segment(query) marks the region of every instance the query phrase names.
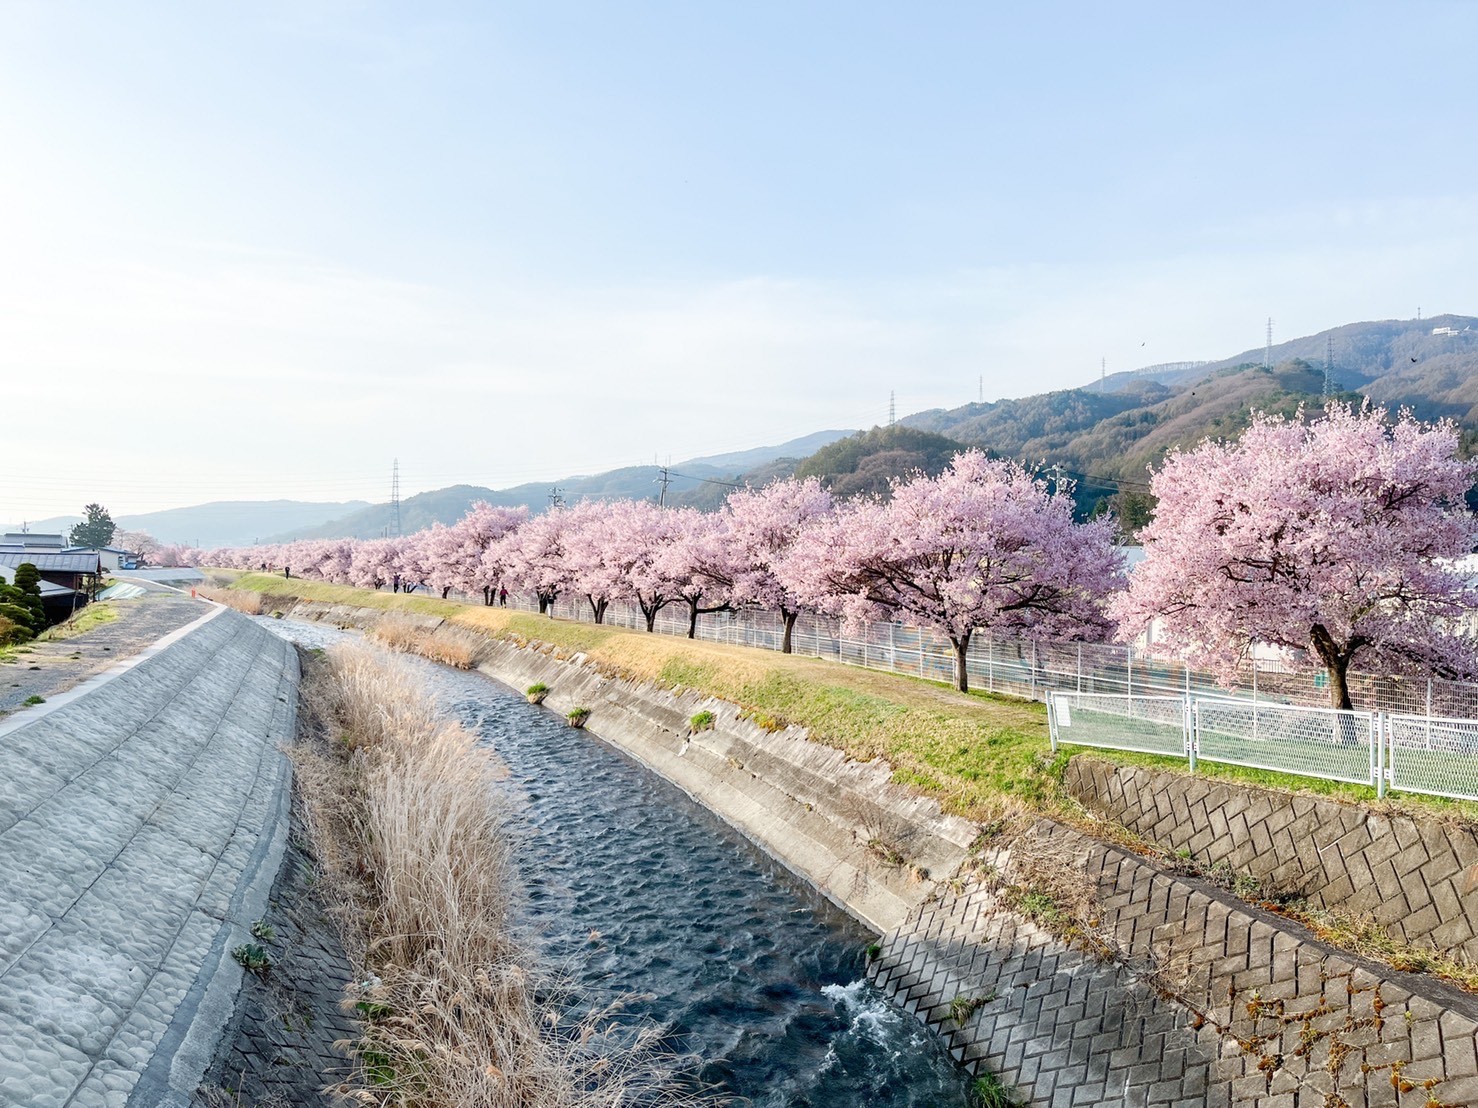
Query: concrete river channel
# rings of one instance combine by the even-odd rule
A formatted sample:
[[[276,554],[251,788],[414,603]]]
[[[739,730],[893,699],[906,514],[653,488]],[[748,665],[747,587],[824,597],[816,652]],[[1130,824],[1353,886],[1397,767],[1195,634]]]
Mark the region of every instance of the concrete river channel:
[[[438,707],[490,742],[508,768],[505,790],[527,924],[546,966],[567,978],[594,1004],[629,997],[620,1017],[659,1026],[668,1049],[699,1058],[694,1078],[727,1099],[769,1108],[944,1108],[971,1103],[970,1082],[928,1028],[893,1006],[864,980],[865,947],[875,936],[678,789],[608,745],[484,676],[407,657]],[[261,619],[271,630],[307,647],[327,647],[352,636],[332,628],[290,620]]]

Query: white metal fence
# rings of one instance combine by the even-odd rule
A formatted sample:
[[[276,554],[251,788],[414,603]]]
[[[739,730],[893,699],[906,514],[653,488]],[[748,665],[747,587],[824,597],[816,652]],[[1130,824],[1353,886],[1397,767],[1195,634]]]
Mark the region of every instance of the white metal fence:
[[[1288,705],[1222,697],[1114,695],[1054,691],[1048,694],[1050,738],[1055,751],[1062,743],[1184,757],[1192,767],[1204,760],[1374,786],[1380,796],[1389,788],[1478,801],[1478,721]]]
[[[1134,648],[1105,643],[1035,642],[978,635],[972,639],[967,665],[972,687],[1042,700],[1052,690],[1126,695],[1248,699],[1262,703],[1328,706],[1330,697],[1323,672],[1291,671],[1266,662],[1249,663],[1230,692],[1211,675],[1176,661],[1147,657]],[[846,633],[839,620],[805,613],[794,629],[793,649],[797,653],[943,681],[953,680],[955,652],[945,637],[936,632],[899,623],[873,623],[856,633]],[[1348,680],[1353,702],[1364,710],[1453,719],[1478,719],[1478,683],[1352,673]],[[783,627],[778,613],[750,609],[700,615],[696,636],[704,640],[780,650]],[[687,606],[675,603],[659,612],[655,628],[660,634],[687,635]],[[609,625],[645,630],[645,619],[637,606],[613,601],[604,618]],[[555,604],[555,616],[591,622],[590,606],[582,600],[562,598]],[[509,605],[535,610],[534,597],[509,594]]]
[[[1052,736],[1070,743],[1217,761],[1304,775],[1452,797],[1478,798],[1478,684],[1351,673],[1348,684],[1359,712],[1332,711],[1322,674],[1286,671],[1263,663],[1247,666],[1234,693],[1217,684],[1212,676],[1178,662],[1147,658],[1132,648],[1100,643],[1042,643],[981,635],[973,638],[966,662],[972,688],[1050,701]],[[840,620],[805,613],[796,623],[791,644],[797,653],[939,681],[954,679],[954,651],[946,638],[932,631],[897,623],[871,623],[856,634],[845,633]],[[700,614],[695,635],[702,640],[780,650],[784,629],[778,613],[760,610]],[[674,603],[659,612],[653,629],[660,634],[686,636],[690,625],[687,606]],[[603,617],[608,625],[645,630],[646,619],[636,605],[613,601]],[[560,598],[552,613],[561,618],[592,622],[591,608],[583,600]],[[509,594],[508,605],[529,611],[538,608],[534,596]]]

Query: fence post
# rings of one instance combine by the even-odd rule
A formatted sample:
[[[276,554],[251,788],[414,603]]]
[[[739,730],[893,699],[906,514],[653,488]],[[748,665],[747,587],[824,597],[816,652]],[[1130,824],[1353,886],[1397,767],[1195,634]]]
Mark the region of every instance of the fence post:
[[[1386,762],[1387,741],[1390,736],[1390,723],[1387,713],[1381,712],[1376,714],[1373,720],[1376,732],[1375,736],[1376,788],[1378,798],[1383,798],[1386,794]]]
[[[1053,695],[1050,691],[1047,696],[1047,705],[1049,724],[1049,738],[1051,751],[1055,754],[1058,750],[1058,726]]]
[[[1031,643],[1030,678],[1030,691],[1031,699],[1035,699],[1037,688],[1037,644],[1034,639]]]
[[[1197,767],[1197,748],[1198,744],[1197,723],[1195,709],[1191,698],[1188,694],[1183,700],[1183,730],[1188,760],[1189,770],[1194,773]]]
[[[993,674],[993,635],[987,635],[987,662],[988,690],[994,693]]]
[[[1078,643],[1076,649],[1077,659],[1076,690],[1078,694],[1082,694],[1082,644]]]
[[[1132,697],[1132,647],[1126,647],[1126,695]]]

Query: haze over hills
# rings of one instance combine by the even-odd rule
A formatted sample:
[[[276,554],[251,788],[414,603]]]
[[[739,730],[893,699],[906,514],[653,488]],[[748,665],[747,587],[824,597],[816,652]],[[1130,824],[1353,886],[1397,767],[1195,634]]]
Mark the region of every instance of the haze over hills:
[[[662,467],[652,465],[623,468],[595,475],[574,476],[554,482],[533,482],[501,490],[460,484],[407,497],[401,502],[400,531],[406,534],[438,522],[449,524],[460,518],[475,501],[482,500],[497,506],[528,507],[532,513],[546,510],[556,489],[565,504],[585,499],[656,499],[661,485]],[[668,467],[667,504],[715,509],[735,484],[742,484],[757,474],[787,475],[797,461],[820,447],[853,434],[846,430],[819,431],[783,444],[688,460]],[[395,520],[390,504],[371,505],[345,516],[275,535],[267,541],[280,542],[299,538],[374,537],[394,532]]]
[[[1114,375],[1081,388],[916,413],[872,432],[821,431],[782,444],[691,459],[668,467],[667,504],[716,509],[733,487],[795,474],[821,476],[839,496],[886,492],[890,478],[919,469],[937,473],[955,449],[967,445],[1056,471],[1076,480],[1079,511],[1085,516],[1111,505],[1126,517],[1145,508],[1149,471],[1173,448],[1191,446],[1207,437],[1235,437],[1247,424],[1253,409],[1292,414],[1322,405],[1325,355],[1333,341],[1333,379],[1342,398],[1411,409],[1423,419],[1452,418],[1464,428],[1464,449],[1478,450],[1478,317],[1444,315],[1422,320],[1390,320],[1351,324],[1273,346],[1274,369],[1263,368],[1264,350],[1256,349],[1215,362],[1166,364]],[[283,502],[221,502],[118,518],[120,527],[148,531],[163,542],[197,542],[204,547],[325,537],[374,537],[395,531],[390,504]],[[555,489],[566,504],[588,498],[657,498],[664,470],[651,464],[501,489],[461,484],[408,496],[401,504],[401,532],[457,520],[476,501],[546,510]],[[30,522],[32,531],[60,531],[78,521],[76,516]]]
[[[326,519],[368,507],[366,501],[322,502],[304,502],[289,500],[266,501],[222,501],[141,514],[117,516],[114,521],[120,529],[147,532],[162,543],[198,546],[204,549],[220,546],[249,545],[283,530],[316,524]],[[83,518],[77,515],[26,521],[25,526],[34,533],[66,533]],[[6,532],[20,531],[21,523],[1,525]]]

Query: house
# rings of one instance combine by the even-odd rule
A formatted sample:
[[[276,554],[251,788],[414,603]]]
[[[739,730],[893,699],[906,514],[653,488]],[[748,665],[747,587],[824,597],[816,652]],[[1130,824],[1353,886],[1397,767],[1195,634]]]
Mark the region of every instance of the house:
[[[13,551],[60,552],[67,544],[62,534],[48,534],[25,532],[11,532],[0,536],[0,550]]]
[[[12,577],[16,567],[27,562],[35,565],[43,582],[78,591],[89,598],[95,595],[102,575],[102,567],[100,557],[93,552],[77,553],[13,551],[0,548],[0,570],[10,570],[6,577]]]
[[[95,553],[99,556],[103,569],[108,572],[117,572],[121,569],[135,569],[141,558],[137,553],[109,546],[104,547],[66,546],[59,553]]]

